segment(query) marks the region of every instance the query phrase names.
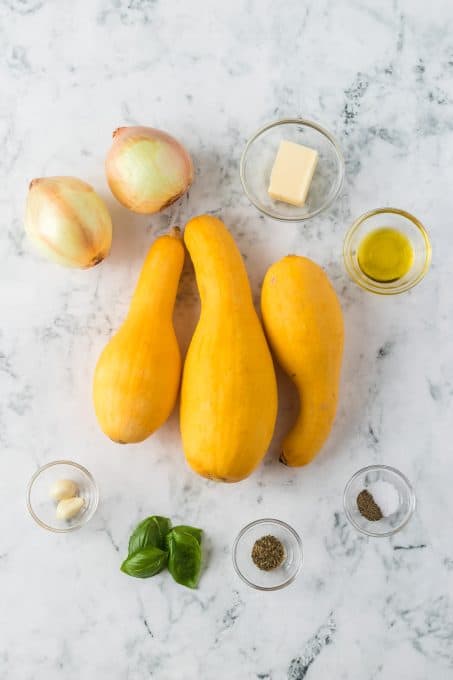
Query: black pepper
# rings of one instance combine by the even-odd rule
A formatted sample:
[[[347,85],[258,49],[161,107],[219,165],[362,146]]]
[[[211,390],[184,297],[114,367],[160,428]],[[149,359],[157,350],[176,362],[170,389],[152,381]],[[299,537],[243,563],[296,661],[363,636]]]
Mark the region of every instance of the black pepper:
[[[285,556],[285,551],[282,543],[275,537],[271,535],[266,535],[257,540],[254,545],[252,551],[251,556],[254,563],[259,569],[266,571],[272,570],[280,566],[284,560]]]
[[[357,499],[357,504],[360,514],[370,521],[378,521],[383,518],[383,514],[380,507],[376,503],[372,495],[368,491],[364,489],[358,494]]]

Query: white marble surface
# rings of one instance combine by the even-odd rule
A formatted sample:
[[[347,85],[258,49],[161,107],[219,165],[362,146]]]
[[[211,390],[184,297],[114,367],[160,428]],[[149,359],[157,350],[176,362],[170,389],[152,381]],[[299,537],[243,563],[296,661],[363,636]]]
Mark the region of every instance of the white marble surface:
[[[450,1],[309,0],[305,2],[166,0],[0,0],[0,255],[1,259],[0,404],[0,679],[5,680],[145,680],[281,680],[424,680],[453,678],[453,476],[451,422],[453,391],[452,203],[453,131],[453,9]],[[239,485],[219,486],[197,477],[185,467],[175,415],[153,438],[127,450],[108,441],[97,428],[90,397],[93,368],[102,346],[123,318],[146,247],[167,225],[204,211],[215,211],[230,225],[245,256],[256,296],[266,266],[289,251],[310,256],[327,268],[342,300],[347,333],[341,404],[335,430],[322,455],[306,469],[289,470],[277,462],[278,441],[294,411],[285,387],[277,438],[265,462],[253,476]],[[304,225],[285,225],[261,218],[241,193],[237,164],[244,141],[261,123],[294,113],[318,120],[337,135],[347,159],[347,179],[342,196],[330,211]],[[107,199],[115,222],[112,257],[92,271],[69,271],[41,260],[29,247],[23,236],[22,215],[28,182],[35,176],[70,173],[90,181]],[[197,178],[187,200],[157,218],[134,217],[109,198],[102,163],[115,126],[135,122],[165,128],[186,142],[196,160]],[[342,237],[351,219],[367,209],[388,204],[412,210],[429,228],[435,249],[432,270],[424,282],[410,293],[390,300],[364,293],[347,279],[341,264]],[[205,528],[210,560],[197,591],[182,589],[164,575],[143,582],[125,577],[118,569],[132,525],[148,513],[165,514]],[[51,535],[33,524],[23,503],[28,479],[39,465],[61,456],[85,463],[100,483],[102,501],[97,516],[86,529],[67,536]],[[359,467],[375,462],[392,463],[408,475],[417,490],[418,511],[410,525],[392,540],[366,540],[349,528],[342,510],[342,491],[347,478]],[[233,537],[246,521],[272,515],[294,524],[304,538],[305,560],[302,574],[290,588],[272,595],[249,590],[233,573],[230,554]],[[197,317],[196,287],[187,266],[176,312],[178,334],[185,347]]]

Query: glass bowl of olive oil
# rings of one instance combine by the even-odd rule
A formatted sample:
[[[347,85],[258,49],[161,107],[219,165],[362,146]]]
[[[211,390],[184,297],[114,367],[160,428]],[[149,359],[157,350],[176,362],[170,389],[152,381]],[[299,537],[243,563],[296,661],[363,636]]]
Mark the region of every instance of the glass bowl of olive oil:
[[[420,282],[428,271],[431,260],[431,244],[426,230],[418,219],[406,211],[394,208],[379,208],[366,213],[359,217],[347,232],[344,243],[344,260],[346,269],[352,280],[366,290],[383,295],[399,294],[408,290]]]

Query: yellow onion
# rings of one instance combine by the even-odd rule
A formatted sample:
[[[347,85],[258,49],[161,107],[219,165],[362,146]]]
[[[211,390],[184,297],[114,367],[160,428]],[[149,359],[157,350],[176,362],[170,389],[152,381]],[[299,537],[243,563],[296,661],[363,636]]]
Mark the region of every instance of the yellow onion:
[[[100,263],[109,254],[112,237],[112,227],[111,218],[105,203],[89,184],[75,177],[54,177],[34,179],[30,185],[26,208],[25,227],[27,234],[37,247],[46,257],[67,267],[88,268]]]
[[[118,201],[128,208],[138,213],[153,214],[170,205],[184,194],[191,185],[193,177],[193,164],[190,156],[184,147],[175,139],[163,131],[147,127],[120,127],[113,134],[113,143],[106,159],[106,174],[111,191]]]

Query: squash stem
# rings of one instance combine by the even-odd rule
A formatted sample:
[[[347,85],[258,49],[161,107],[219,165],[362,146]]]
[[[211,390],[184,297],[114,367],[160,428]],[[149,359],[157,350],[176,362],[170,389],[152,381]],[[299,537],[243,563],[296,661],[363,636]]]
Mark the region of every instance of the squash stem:
[[[179,226],[174,226],[169,230],[168,235],[174,238],[182,239],[182,232]]]

